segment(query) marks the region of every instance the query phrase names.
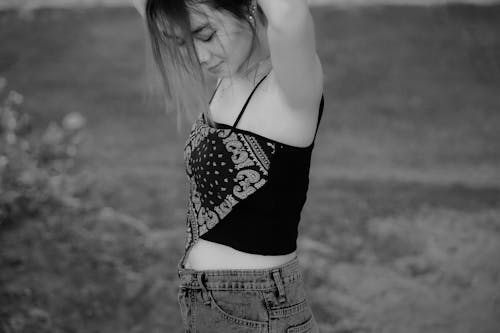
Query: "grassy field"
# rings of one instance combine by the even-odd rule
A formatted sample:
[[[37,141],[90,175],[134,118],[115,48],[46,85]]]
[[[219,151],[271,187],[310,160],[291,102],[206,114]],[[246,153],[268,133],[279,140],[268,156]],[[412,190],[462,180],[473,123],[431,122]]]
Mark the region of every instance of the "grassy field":
[[[402,7],[377,7],[348,9],[314,8],[319,52],[325,71],[325,110],[313,154],[308,201],[303,211],[298,248],[314,310],[323,332],[454,332],[494,333],[500,331],[500,97],[500,7],[451,6],[426,8]],[[41,127],[71,111],[81,112],[88,121],[82,168],[95,179],[95,200],[105,207],[90,217],[56,211],[48,221],[33,221],[0,231],[0,331],[19,332],[181,332],[180,317],[175,297],[177,285],[176,264],[182,253],[187,189],[181,152],[187,133],[176,134],[175,115],[163,113],[159,99],[147,98],[143,30],[138,16],[132,9],[97,9],[77,10],[40,10],[30,19],[18,17],[15,12],[0,12],[0,75],[8,78],[10,87],[25,95],[24,107]],[[116,223],[116,214],[126,217]]]

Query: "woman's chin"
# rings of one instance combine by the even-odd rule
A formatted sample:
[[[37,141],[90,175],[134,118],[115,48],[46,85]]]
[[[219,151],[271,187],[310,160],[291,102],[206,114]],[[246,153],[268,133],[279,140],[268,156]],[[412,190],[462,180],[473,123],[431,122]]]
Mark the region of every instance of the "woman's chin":
[[[222,78],[229,77],[229,76],[226,71],[221,71],[223,70],[216,72],[212,72],[208,71],[206,72],[210,77],[217,78],[217,79]]]
[[[224,70],[221,69],[217,70],[210,70],[206,69],[204,72],[208,75],[212,77],[219,77],[224,76]]]

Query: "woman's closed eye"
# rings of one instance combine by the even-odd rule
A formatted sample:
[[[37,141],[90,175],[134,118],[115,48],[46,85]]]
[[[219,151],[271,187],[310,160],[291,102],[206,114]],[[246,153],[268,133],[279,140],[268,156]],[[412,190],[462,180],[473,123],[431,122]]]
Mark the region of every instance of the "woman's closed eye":
[[[217,32],[213,32],[212,34],[207,37],[198,37],[198,39],[204,42],[208,42],[212,40],[216,33]],[[185,46],[185,44],[186,44],[184,39],[179,37],[174,37],[176,42],[179,46]]]
[[[216,32],[213,32],[211,35],[205,38],[200,38],[202,41],[207,42],[211,41],[215,35]]]

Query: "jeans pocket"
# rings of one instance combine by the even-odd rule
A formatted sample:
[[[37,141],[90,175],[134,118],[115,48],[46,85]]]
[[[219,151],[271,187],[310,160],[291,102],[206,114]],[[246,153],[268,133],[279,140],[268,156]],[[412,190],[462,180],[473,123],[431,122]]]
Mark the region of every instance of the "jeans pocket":
[[[240,290],[209,290],[211,301],[211,307],[216,314],[225,321],[244,327],[262,329],[268,327],[268,315],[264,300],[260,291]]]
[[[301,301],[276,307],[272,307],[269,311],[271,325],[279,332],[293,333],[318,332],[318,327],[313,315],[312,310],[307,299]]]
[[[283,317],[292,316],[305,310],[309,307],[305,290],[299,283],[295,285],[289,285],[285,287],[285,292],[286,298],[284,302],[280,302],[279,292],[275,289],[270,291],[263,292],[263,296],[272,314],[277,317]]]
[[[304,322],[303,323],[291,326],[286,329],[286,333],[315,333],[319,332],[318,329],[317,324],[315,321],[314,317],[311,315],[309,319],[308,319]]]
[[[269,291],[263,293],[269,309],[270,323],[275,330],[280,332],[293,333],[318,332],[318,327],[314,319],[312,311],[304,289],[298,285],[292,289],[290,286],[285,287],[286,293],[286,299],[283,303],[279,301],[279,293],[277,290]]]

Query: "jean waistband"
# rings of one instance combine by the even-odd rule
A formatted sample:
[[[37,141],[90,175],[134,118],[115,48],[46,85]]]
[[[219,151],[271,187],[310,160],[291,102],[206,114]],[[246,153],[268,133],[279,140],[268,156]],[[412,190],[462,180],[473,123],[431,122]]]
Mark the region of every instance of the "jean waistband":
[[[277,285],[291,283],[296,280],[302,279],[302,274],[297,255],[293,259],[283,264],[269,268],[257,269],[233,269],[199,270],[182,267],[180,261],[178,265],[178,275],[180,279],[180,286],[186,288],[198,289],[203,288],[215,290],[218,289],[273,290]]]

